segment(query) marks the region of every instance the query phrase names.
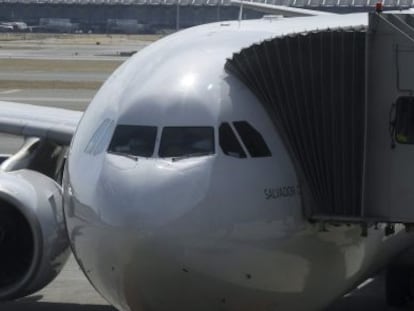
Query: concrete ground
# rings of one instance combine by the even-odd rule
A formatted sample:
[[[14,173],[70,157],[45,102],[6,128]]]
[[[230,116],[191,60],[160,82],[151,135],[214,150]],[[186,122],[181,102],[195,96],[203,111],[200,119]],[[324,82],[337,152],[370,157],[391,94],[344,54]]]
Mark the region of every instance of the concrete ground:
[[[44,59],[71,60],[75,59],[80,60],[96,60],[97,58],[103,60],[114,60],[118,59],[120,55],[127,54],[141,49],[150,43],[161,37],[158,35],[111,35],[77,34],[38,34],[34,33],[30,34],[20,34],[16,33],[10,34],[0,33],[0,58],[15,59]]]
[[[105,43],[105,51],[109,51],[113,54],[117,51],[126,51],[143,44],[137,37],[138,46],[134,42],[123,38],[100,38],[96,36],[87,40],[64,38],[57,39],[51,38],[24,40],[14,42],[10,37],[6,40],[0,36],[0,64],[7,64],[0,67],[0,100],[60,107],[77,110],[84,110],[96,92],[99,86],[112,71],[118,65],[124,61],[125,57],[107,56],[100,56],[102,52],[101,45],[96,45],[97,39]],[[30,296],[16,301],[0,304],[0,311],[114,311],[95,291],[80,271],[72,256],[63,271],[54,281],[41,291]],[[385,305],[385,297],[383,287],[383,277],[379,276],[344,297],[327,309],[327,311],[368,311],[391,311]],[[0,135],[0,152],[9,153],[17,150],[23,139],[8,135]],[[61,58],[70,63],[52,62],[48,63],[44,61],[50,57],[54,60]],[[86,56],[79,60],[79,53],[82,49]],[[13,59],[13,67],[4,60]],[[91,68],[88,72],[81,68]],[[56,85],[56,80],[62,81]]]
[[[114,311],[115,309],[108,305],[104,299],[95,291],[86,279],[72,256],[71,256],[66,266],[59,276],[48,286],[42,290],[30,296],[14,302],[11,302],[0,305],[0,310],[5,311]]]

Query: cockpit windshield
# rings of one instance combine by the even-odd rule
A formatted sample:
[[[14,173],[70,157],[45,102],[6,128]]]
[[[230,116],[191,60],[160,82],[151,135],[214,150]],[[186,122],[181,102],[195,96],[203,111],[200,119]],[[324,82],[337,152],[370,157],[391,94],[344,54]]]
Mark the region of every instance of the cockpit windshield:
[[[167,157],[187,157],[207,155],[215,153],[214,138],[214,127],[165,127],[163,128],[159,150],[159,156],[164,158]]]
[[[150,157],[153,156],[156,139],[157,131],[157,127],[151,126],[122,125],[121,125],[117,125],[110,144],[108,150],[108,152],[130,156]]]

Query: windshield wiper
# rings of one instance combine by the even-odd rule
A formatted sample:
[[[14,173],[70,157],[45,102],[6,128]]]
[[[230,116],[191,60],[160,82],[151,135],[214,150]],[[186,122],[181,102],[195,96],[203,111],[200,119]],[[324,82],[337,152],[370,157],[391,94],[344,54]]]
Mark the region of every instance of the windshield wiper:
[[[214,153],[210,152],[197,152],[195,153],[191,153],[180,156],[174,157],[172,157],[172,161],[174,162],[189,158],[193,157],[197,157],[211,155]]]
[[[108,153],[121,156],[126,157],[135,161],[139,161],[138,160],[139,157],[137,156],[125,153],[110,151]]]

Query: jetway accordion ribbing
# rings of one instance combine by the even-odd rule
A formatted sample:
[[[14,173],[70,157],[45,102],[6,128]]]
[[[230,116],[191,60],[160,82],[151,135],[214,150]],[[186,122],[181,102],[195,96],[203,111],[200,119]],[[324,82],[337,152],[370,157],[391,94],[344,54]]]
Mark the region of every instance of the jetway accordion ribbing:
[[[392,13],[373,12],[369,14],[368,27],[340,29],[328,29],[312,32],[278,37],[243,49],[226,62],[226,69],[241,80],[256,95],[271,118],[293,160],[302,190],[302,198],[305,215],[312,220],[343,222],[358,222],[368,224],[380,222],[414,224],[414,24],[414,16],[410,12]]]
[[[273,121],[288,149],[296,166],[302,189],[305,201],[305,212],[311,217],[318,215],[332,215],[350,217],[358,217],[362,215],[362,198],[364,143],[365,97],[365,64],[366,28],[358,29],[336,29],[307,33],[301,33],[291,36],[279,37],[244,49],[227,62],[226,69],[244,82],[259,99]]]

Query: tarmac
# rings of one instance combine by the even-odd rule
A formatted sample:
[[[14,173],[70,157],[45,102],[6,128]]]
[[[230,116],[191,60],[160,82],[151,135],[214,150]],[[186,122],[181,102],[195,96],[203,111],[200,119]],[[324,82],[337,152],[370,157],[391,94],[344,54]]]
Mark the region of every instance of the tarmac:
[[[94,37],[88,40],[78,39],[81,44],[72,38],[55,40],[47,37],[43,39],[14,41],[3,42],[0,36],[0,64],[3,59],[24,60],[14,71],[9,68],[0,67],[0,101],[13,101],[41,105],[53,106],[83,111],[95,94],[99,86],[110,74],[116,64],[120,64],[127,58],[118,56],[123,51],[138,50],[144,46],[143,39],[134,45],[133,39],[117,38],[104,38]],[[55,280],[42,290],[30,296],[11,302],[0,304],[0,311],[111,311],[115,310],[94,290],[82,273],[72,255],[63,271]],[[375,279],[370,279],[352,292],[346,295],[331,306],[325,311],[343,311],[347,310],[360,311],[364,310],[387,311],[394,310],[386,307],[383,276],[379,275]],[[40,59],[45,60],[50,59],[60,59],[75,62],[86,62],[81,65],[96,65],[98,61],[108,62],[108,66],[98,65],[99,69],[86,72],[67,66],[66,71],[55,71],[54,67],[38,68],[36,62]],[[23,139],[8,135],[0,135],[0,153],[12,153],[19,149]],[[87,82],[94,82],[84,87],[72,87],[77,85],[66,82],[77,82],[79,86]],[[96,44],[97,40],[108,42],[103,52],[102,46]],[[58,79],[62,84],[54,83]],[[41,79],[44,83],[36,84]],[[80,59],[79,54],[83,55]]]
[[[86,279],[77,264],[73,256],[71,256],[68,261],[65,267],[57,278],[44,289],[32,295],[13,302],[6,303],[0,306],[0,311],[115,311],[93,288]]]

